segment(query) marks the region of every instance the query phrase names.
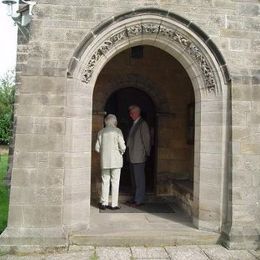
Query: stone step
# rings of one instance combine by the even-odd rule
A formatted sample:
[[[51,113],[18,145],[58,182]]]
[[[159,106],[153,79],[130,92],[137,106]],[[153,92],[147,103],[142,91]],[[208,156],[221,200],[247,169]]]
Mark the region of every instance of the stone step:
[[[173,232],[163,231],[157,232],[145,232],[141,231],[113,232],[106,232],[102,233],[92,232],[88,234],[71,236],[69,240],[71,245],[88,246],[88,245],[103,246],[162,246],[185,245],[213,245],[218,244],[220,238],[220,234],[215,233],[211,232],[197,231],[193,232],[180,230]]]
[[[154,213],[143,212],[113,213],[109,210],[101,213],[98,208],[94,205],[91,208],[90,229],[82,233],[78,233],[70,236],[69,241],[70,245],[89,246],[89,245],[102,246],[163,246],[186,245],[217,245],[220,239],[220,234],[213,232],[199,230],[193,225],[192,220],[189,216],[174,204],[174,201],[169,198],[158,197],[151,195],[146,197],[147,201],[165,203],[169,204],[169,200],[170,200],[175,212],[165,213],[160,212]],[[126,197],[120,196],[122,200],[128,199]],[[121,206],[125,206],[124,202]]]

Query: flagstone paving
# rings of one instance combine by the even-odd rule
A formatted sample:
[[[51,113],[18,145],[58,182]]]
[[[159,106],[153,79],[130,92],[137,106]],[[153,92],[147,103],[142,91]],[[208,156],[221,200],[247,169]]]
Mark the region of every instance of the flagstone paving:
[[[190,246],[154,247],[101,247],[85,246],[81,247],[77,246],[71,246],[67,252],[47,254],[45,254],[12,255],[8,254],[0,256],[0,260],[56,260],[60,259],[65,260],[79,260],[83,259],[96,260],[167,260],[238,260],[255,260],[260,259],[260,252],[252,250],[229,250],[219,245],[214,245],[196,246],[192,245]]]

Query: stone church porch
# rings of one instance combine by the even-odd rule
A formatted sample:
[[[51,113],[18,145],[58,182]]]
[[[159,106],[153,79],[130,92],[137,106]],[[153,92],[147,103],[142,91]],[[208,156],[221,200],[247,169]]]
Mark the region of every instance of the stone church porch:
[[[209,244],[211,245],[219,243],[220,239],[220,234],[213,232],[198,230],[192,223],[191,217],[186,213],[169,197],[164,199],[164,201],[173,208],[174,212],[170,213],[150,213],[143,211],[141,206],[136,212],[130,211],[132,213],[122,213],[109,210],[104,211],[101,213],[97,206],[96,202],[93,202],[91,206],[90,221],[90,227],[87,233],[72,235],[69,239],[71,245],[78,245],[83,246],[87,245],[104,246],[155,246],[178,245],[204,245]],[[161,200],[163,199],[149,195],[147,200],[147,204],[151,201]],[[127,198],[121,195],[120,198],[120,204],[122,207],[126,207],[124,203]]]
[[[15,107],[15,146],[10,167],[12,174],[8,226],[0,237],[0,248],[5,247],[10,250],[25,246],[36,248],[66,248],[71,244],[101,243],[106,244],[146,244],[150,241],[159,244],[218,243],[220,235],[228,249],[259,248],[259,183],[258,110],[257,52],[254,44],[255,34],[242,23],[238,31],[233,29],[238,20],[249,25],[256,24],[250,20],[257,15],[258,5],[251,3],[228,3],[228,8],[224,8],[220,1],[209,1],[206,5],[208,12],[199,3],[191,6],[189,2],[182,7],[173,3],[168,5],[162,1],[154,6],[148,1],[140,1],[140,6],[134,1],[124,6],[122,1],[115,0],[116,6],[101,17],[100,10],[107,10],[107,1],[98,1],[100,8],[96,9],[96,2],[84,4],[80,1],[63,4],[58,1],[39,1],[29,32],[29,44],[19,40],[17,71],[17,95]],[[115,113],[119,119],[119,127],[125,130],[125,137],[130,125],[127,115],[128,106],[134,103],[142,104],[143,115],[149,124],[153,138],[153,152],[148,162],[146,190],[160,196],[179,196],[184,213],[175,208],[175,213],[100,213],[89,203],[100,190],[100,170],[98,156],[92,151],[97,132],[102,126],[105,113]],[[129,190],[127,175],[128,171],[126,167],[121,173],[122,189]],[[177,180],[192,181],[191,189],[183,191],[182,187],[175,185]],[[208,21],[219,21],[214,27]]]

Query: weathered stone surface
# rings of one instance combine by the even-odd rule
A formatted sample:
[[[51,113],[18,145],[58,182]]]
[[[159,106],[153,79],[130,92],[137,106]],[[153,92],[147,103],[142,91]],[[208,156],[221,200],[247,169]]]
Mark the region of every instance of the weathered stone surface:
[[[201,250],[203,250],[206,255],[210,258],[215,259],[225,259],[227,256],[227,260],[230,256],[231,258],[229,251],[225,248],[221,246],[200,246]]]
[[[94,16],[93,8],[88,8],[78,7],[80,8],[76,8],[75,15],[75,19],[80,21],[81,20],[85,21],[89,21],[93,20]]]
[[[43,259],[50,260],[57,260],[62,259],[66,260],[81,259],[94,259],[94,250],[91,248],[88,250],[84,249],[86,250],[78,252],[58,253],[52,255],[48,255]],[[30,258],[28,259],[30,260]]]
[[[159,258],[167,259],[168,257],[168,255],[164,248],[156,247],[158,248],[148,247],[150,248],[140,247],[131,247],[131,251],[134,258],[139,259],[161,259]]]
[[[41,254],[30,254],[29,246],[27,252],[24,247],[24,255],[10,255],[6,254],[0,256],[0,260],[14,260],[19,259],[38,260],[71,259],[69,260],[84,259],[95,259],[99,256],[99,259],[137,259],[173,259],[184,260],[192,258],[193,259],[236,259],[255,260],[259,254],[257,251],[249,250],[251,251],[243,250],[226,250],[222,247],[215,245],[217,246],[202,246],[198,247],[194,246],[190,246],[164,247],[158,247],[156,250],[156,257],[151,256],[146,253],[151,250],[155,252],[153,247],[141,248],[140,246],[138,256],[145,256],[147,257],[135,258],[135,253],[131,251],[133,248],[125,247],[98,247],[96,248],[92,246],[70,246],[70,249],[66,252],[59,250],[60,252],[47,253]],[[166,257],[165,255],[166,251],[167,253]]]
[[[239,15],[244,16],[252,16],[252,17],[260,15],[259,14],[259,5],[247,4],[243,4],[245,5],[240,5],[239,11]]]
[[[199,227],[221,230],[227,219],[235,230],[238,225],[240,231],[230,238],[241,247],[247,247],[252,239],[256,239],[255,231],[250,226],[259,226],[259,152],[260,115],[259,68],[259,0],[253,0],[206,0],[135,0],[131,1],[75,0],[39,0],[33,10],[33,18],[29,28],[30,38],[28,44],[19,36],[17,67],[17,97],[15,107],[15,142],[9,223],[10,227],[59,227],[64,230],[77,229],[78,225],[86,227],[89,223],[89,203],[91,178],[100,174],[97,155],[91,155],[93,143],[98,130],[102,127],[103,114],[98,118],[93,112],[104,112],[108,99],[116,90],[134,87],[148,94],[154,103],[156,118],[154,122],[156,138],[155,151],[156,174],[166,172],[176,177],[188,178],[193,181],[193,212]],[[156,48],[145,46],[143,59],[133,59],[129,48],[136,44],[152,45]],[[201,251],[196,247],[194,257],[221,257],[223,249]],[[157,21],[156,27],[162,29],[169,23],[163,39],[162,33],[153,33],[153,26],[139,27],[149,14],[148,25]],[[124,26],[130,32],[125,40],[119,41],[116,34],[126,19],[130,22]],[[93,71],[91,85],[81,81],[87,67]],[[191,251],[180,248],[169,249],[173,256],[185,254],[188,258]],[[195,102],[195,124],[188,115],[187,106]],[[205,80],[213,80],[216,92],[209,93]],[[116,252],[99,249],[97,253],[115,258]],[[144,254],[156,258],[157,250],[148,249]],[[188,134],[195,125],[195,145]],[[132,257],[128,249],[122,249],[122,256]],[[240,252],[244,259],[251,259],[247,252]],[[229,257],[237,258],[236,252],[230,252]],[[72,58],[75,64],[68,69]],[[127,98],[120,101],[127,103]],[[137,8],[146,8],[141,11]]]
[[[170,256],[170,258],[175,260],[180,259],[191,259],[191,258],[195,260],[207,260],[208,258],[202,250],[197,246],[180,246],[178,247],[167,247],[165,248],[168,253]]]
[[[120,248],[106,247],[108,248],[102,247],[97,247],[96,250],[96,255],[101,259],[106,259],[110,260],[111,259],[121,259],[119,260],[131,259],[131,253],[130,248]]]

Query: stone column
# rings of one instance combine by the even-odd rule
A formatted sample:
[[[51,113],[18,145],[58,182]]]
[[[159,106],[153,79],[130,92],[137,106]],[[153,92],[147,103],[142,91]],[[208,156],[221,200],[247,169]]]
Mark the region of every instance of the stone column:
[[[97,201],[99,200],[101,189],[101,178],[100,161],[100,157],[98,153],[94,151],[95,144],[97,137],[98,132],[104,127],[104,117],[106,113],[107,112],[93,112],[92,127],[92,157],[91,178],[91,196]]]
[[[89,226],[90,214],[91,170],[91,152],[92,130],[92,90],[86,86],[86,84],[80,80],[76,79],[67,79],[66,124],[65,147],[65,165],[64,188],[64,201],[63,224],[67,234],[72,235],[76,233],[86,233]]]
[[[16,120],[15,145],[13,161],[9,209],[8,226],[0,238],[1,249],[8,250],[14,246],[17,248],[21,245],[35,249],[47,247],[62,247],[66,245],[65,235],[63,229],[63,190],[64,168],[64,155],[65,113],[64,105],[65,101],[64,93],[66,84],[64,77],[32,76],[27,75],[21,78],[22,82],[19,88],[18,98],[19,104],[16,104],[15,115]]]
[[[259,115],[260,107],[259,96],[259,85],[257,85],[257,80],[253,81],[250,77],[243,75],[238,75],[232,87],[232,143],[231,141],[232,156],[230,160],[231,169],[229,179],[228,213],[223,232],[226,246],[233,249],[239,249],[244,248],[251,249],[255,249],[259,248],[259,221],[260,217],[259,200],[259,181],[260,163],[259,156],[260,152]]]
[[[193,222],[198,228],[220,232],[223,210],[222,204],[223,202],[223,194],[224,190],[223,183],[224,174],[226,165],[225,164],[226,148],[225,150],[226,139],[225,134],[226,124],[225,117],[222,112],[226,108],[221,96],[218,99],[214,94],[209,96],[202,101],[196,102],[195,117],[195,142],[194,165],[194,185],[193,208]]]

